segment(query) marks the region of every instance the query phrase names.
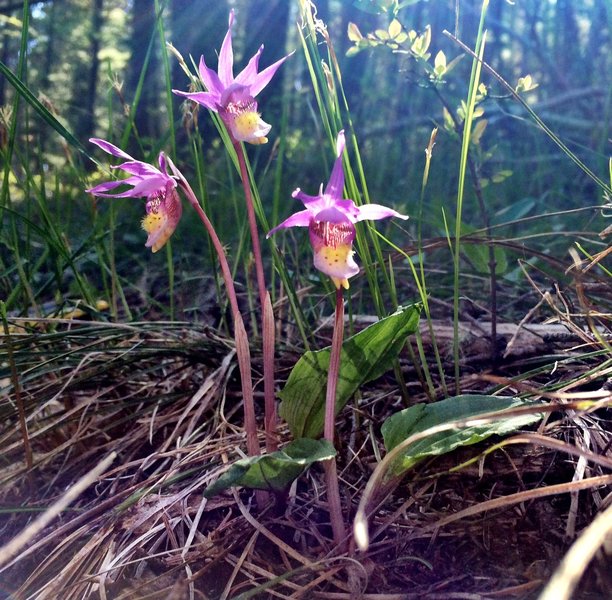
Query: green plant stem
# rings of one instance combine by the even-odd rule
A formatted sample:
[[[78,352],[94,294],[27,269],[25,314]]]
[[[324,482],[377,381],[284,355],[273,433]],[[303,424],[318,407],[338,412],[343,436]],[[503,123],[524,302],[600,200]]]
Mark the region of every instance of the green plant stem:
[[[335,318],[329,366],[325,409],[324,432],[324,438],[334,445],[336,392],[340,366],[344,327],[344,305],[342,288],[338,288],[336,292]],[[334,539],[334,543],[339,546],[343,543],[346,533],[342,513],[336,462],[335,457],[324,462],[329,510]]]
[[[181,187],[190,203],[195,210],[207,231],[217,254],[232,312],[238,364],[241,375],[241,383],[243,399],[247,448],[249,456],[256,456],[260,454],[260,450],[257,435],[251,369],[250,352],[242,317],[238,305],[236,292],[230,269],[224,249],[212,224],[203,210],[196,196],[187,181],[181,177],[180,181]]]
[[[491,223],[482,191],[481,179],[479,171],[475,162],[472,157],[469,151],[466,158],[472,179],[474,192],[477,199],[483,220],[483,229],[486,237],[489,261],[490,287],[491,294],[490,298],[491,328],[491,351],[490,356],[491,364],[495,364],[498,358],[497,337],[497,266],[495,256],[495,249],[492,243]],[[451,108],[437,87],[434,88],[435,93],[452,120],[457,131],[461,131],[462,127]]]
[[[264,419],[266,438],[266,450],[271,453],[278,449],[276,430],[276,424],[277,420],[274,387],[274,328],[272,307],[266,285],[254,204],[250,185],[244,150],[240,142],[235,142],[234,146],[238,160],[245,197],[255,265],[262,319],[263,364],[264,382],[265,415]]]
[[[454,332],[453,339],[453,346],[455,385],[456,395],[460,394],[460,366],[459,357],[460,351],[459,328],[459,284],[462,213],[466,171],[476,97],[480,78],[481,64],[480,60],[474,59],[472,66],[462,141],[457,198],[453,261],[454,259],[453,306],[453,328]],[[481,61],[484,51],[486,36],[484,29],[484,20],[489,0],[483,0],[481,15],[476,43],[476,53]]]

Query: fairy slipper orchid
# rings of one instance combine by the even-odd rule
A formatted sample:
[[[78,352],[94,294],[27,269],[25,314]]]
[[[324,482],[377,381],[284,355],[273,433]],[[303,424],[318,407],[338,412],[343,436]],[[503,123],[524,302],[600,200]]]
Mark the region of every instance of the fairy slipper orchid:
[[[175,94],[188,98],[219,114],[227,128],[234,142],[246,142],[257,145],[266,143],[271,125],[263,121],[258,111],[258,105],[255,98],[268,84],[280,66],[290,55],[285,56],[262,71],[258,72],[259,59],[264,47],[262,44],[243,70],[234,78],[233,71],[233,55],[231,29],[234,19],[233,9],[229,16],[229,26],[219,54],[217,72],[207,66],[202,55],[199,65],[199,74],[206,91],[192,93],[174,90]]]
[[[304,193],[298,187],[291,196],[300,200],[306,206],[305,210],[295,213],[269,232],[267,238],[280,229],[292,227],[308,227],[310,240],[313,250],[314,264],[317,269],[330,277],[337,288],[349,288],[348,279],[360,271],[353,257],[352,244],[356,235],[355,223],[364,220],[377,220],[390,217],[409,218],[392,209],[376,204],[366,204],[358,207],[352,199],[342,199],[344,179],[342,156],[345,146],[345,138],[344,131],[339,131],[336,144],[337,157],[328,183],[324,191],[322,184],[318,195],[310,196]]]
[[[176,177],[168,174],[168,166],[169,160],[162,151],[158,156],[159,169],[152,165],[135,159],[121,149],[107,141],[92,137],[89,141],[95,144],[109,154],[127,160],[125,162],[110,168],[122,170],[130,176],[126,178],[103,183],[85,191],[100,197],[108,197],[121,198],[125,197],[138,198],[142,197],[146,198],[146,214],[142,221],[142,227],[148,235],[145,246],[156,252],[164,246],[176,228],[182,213],[182,206],[176,189],[177,185]],[[115,189],[127,186],[131,188],[118,193],[114,193]]]

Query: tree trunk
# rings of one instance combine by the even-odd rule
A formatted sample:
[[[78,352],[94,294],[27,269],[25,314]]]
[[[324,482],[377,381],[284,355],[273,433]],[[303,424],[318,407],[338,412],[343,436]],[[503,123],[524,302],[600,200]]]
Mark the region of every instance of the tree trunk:
[[[73,125],[75,134],[80,140],[86,140],[92,136],[95,130],[95,110],[97,91],[97,81],[99,70],[99,64],[98,55],[100,47],[100,32],[103,22],[102,10],[103,6],[103,0],[94,0],[91,15],[89,38],[89,64],[79,64],[75,70],[73,86],[73,99],[75,120]]]

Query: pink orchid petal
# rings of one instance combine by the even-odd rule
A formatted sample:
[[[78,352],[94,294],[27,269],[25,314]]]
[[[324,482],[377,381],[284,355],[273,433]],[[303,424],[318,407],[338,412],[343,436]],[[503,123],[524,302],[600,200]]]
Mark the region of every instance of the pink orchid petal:
[[[249,86],[250,94],[254,97],[258,95],[268,84],[278,69],[293,52],[274,63],[252,78]]]
[[[172,92],[177,95],[188,98],[193,101],[206,107],[207,108],[216,112],[218,111],[218,105],[217,107],[219,97],[215,94],[207,92],[201,92],[191,93],[173,89]]]
[[[405,220],[410,217],[403,215],[392,209],[378,204],[365,204],[357,208],[358,214],[355,221],[372,220],[377,220],[392,217],[400,218]]]
[[[135,159],[116,146],[109,142],[98,138],[90,138],[89,141],[94,144],[98,146],[103,150],[111,155],[127,159],[130,161],[135,161]]]
[[[336,142],[336,157],[340,157],[344,151],[346,142],[345,138],[345,134],[344,130],[341,130],[338,134]]]
[[[158,169],[147,163],[140,161],[132,160],[132,161],[116,165],[110,167],[113,169],[118,169],[133,175],[143,177],[151,177],[149,176],[157,177],[162,175]]]
[[[325,189],[325,193],[334,199],[340,199],[342,196],[344,184],[344,176],[342,162],[342,156],[345,146],[345,140],[344,129],[338,133],[336,144],[337,158],[334,164],[332,172],[328,183]]]
[[[222,107],[226,107],[231,103],[236,104],[254,102],[247,86],[236,82],[235,82],[225,88],[219,99],[219,105]],[[252,109],[257,112],[257,103],[255,102]]]
[[[222,44],[218,61],[218,73],[221,83],[226,87],[230,85],[233,81],[233,54],[231,29],[234,18],[234,10],[230,10],[228,30]]]
[[[353,223],[358,221],[359,209],[355,204],[353,200],[349,199],[343,199],[334,201],[334,206],[346,214]]]
[[[158,163],[160,167],[160,171],[163,173],[167,173],[167,164],[165,154],[161,151],[158,157]]]
[[[166,186],[166,179],[160,178],[147,178],[134,183],[130,182],[133,187],[131,192],[134,197],[147,197],[157,192]],[[130,178],[129,178],[123,181],[126,183]]]
[[[160,186],[151,184],[149,181],[142,181],[135,183],[128,183],[128,179],[121,179],[117,181],[110,181],[106,184],[102,183],[87,191],[95,195],[110,198],[141,198],[150,195],[160,190]],[[123,185],[133,185],[133,188],[117,194],[110,194],[104,192],[106,191]]]
[[[235,83],[239,83],[246,86],[250,86],[255,79],[257,75],[259,59],[264,47],[263,43],[259,48],[255,55],[250,59],[247,65],[236,77],[234,81]]]
[[[112,194],[105,193],[122,185],[123,185],[123,182],[119,180],[120,181],[111,181],[99,184],[91,188],[84,190],[88,193],[95,195],[102,195],[112,197],[116,195]]]
[[[291,216],[268,232],[265,238],[268,238],[280,229],[294,227],[308,227],[314,214],[309,210],[305,210],[293,214]]]
[[[170,157],[165,157],[168,164],[172,173],[174,178],[177,180],[182,181],[186,181],[183,175],[182,174],[175,165]]]
[[[314,196],[309,195],[302,192],[300,188],[296,188],[292,193],[292,197],[299,200],[306,206],[311,210],[319,210],[323,209],[326,203],[324,199],[321,194]]]
[[[208,67],[205,62],[204,56],[201,56],[199,67],[199,71],[201,79],[207,91],[215,95],[220,95],[225,88],[216,72]]]
[[[349,223],[353,224],[354,220],[342,210],[335,206],[324,208],[324,209],[316,213],[314,217],[316,221],[320,222],[341,223]]]

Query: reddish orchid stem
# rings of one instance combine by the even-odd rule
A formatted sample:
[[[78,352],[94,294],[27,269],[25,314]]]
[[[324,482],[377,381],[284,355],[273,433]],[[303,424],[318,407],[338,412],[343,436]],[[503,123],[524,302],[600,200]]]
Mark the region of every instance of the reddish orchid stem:
[[[342,346],[344,330],[344,306],[342,288],[338,288],[336,294],[335,319],[330,358],[326,396],[324,431],[324,438],[334,445],[335,429],[335,413],[337,384],[340,368]],[[329,510],[335,545],[341,546],[346,538],[346,532],[342,512],[337,471],[335,457],[324,463],[325,469]]]
[[[266,285],[258,230],[252,194],[249,179],[244,150],[240,142],[235,142],[234,146],[238,159],[240,171],[245,197],[255,265],[261,311],[262,330],[265,415],[264,419],[266,439],[266,451],[271,452],[278,450],[278,444],[276,432],[276,425],[277,421],[274,385],[274,336],[273,315]]]
[[[250,456],[256,456],[260,454],[255,414],[253,388],[252,384],[250,352],[242,317],[238,305],[236,292],[230,269],[224,249],[212,224],[200,204],[189,184],[185,179],[181,177],[180,184],[187,198],[207,230],[217,254],[232,312],[236,345],[237,359],[241,376],[241,383],[243,399],[245,426],[247,442],[247,451]]]

